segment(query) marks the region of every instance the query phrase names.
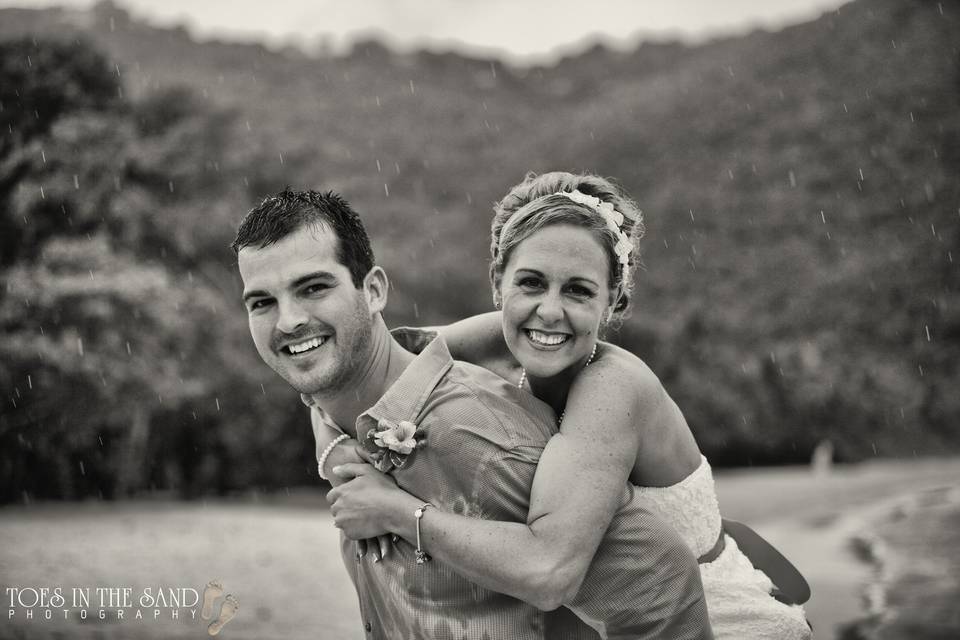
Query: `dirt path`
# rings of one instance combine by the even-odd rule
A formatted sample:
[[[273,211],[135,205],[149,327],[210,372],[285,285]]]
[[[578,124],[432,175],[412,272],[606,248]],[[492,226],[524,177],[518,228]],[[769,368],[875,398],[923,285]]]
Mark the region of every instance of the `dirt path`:
[[[806,608],[817,638],[834,638],[837,628],[863,616],[863,590],[873,578],[873,567],[855,552],[851,540],[875,528],[875,523],[885,520],[890,513],[914,495],[941,487],[960,487],[960,459],[941,459],[911,462],[878,461],[847,468],[836,468],[829,475],[815,476],[806,468],[739,471],[719,475],[717,482],[721,508],[727,516],[750,523],[789,557],[808,579],[813,595]]]
[[[9,618],[7,587],[131,587],[137,594],[147,587],[183,586],[201,591],[206,582],[217,577],[240,602],[240,611],[218,637],[260,639],[358,640],[363,637],[355,596],[337,552],[337,536],[320,494],[311,494],[297,504],[229,503],[194,504],[154,502],[58,504],[0,508],[0,595],[6,600],[0,620],[0,638],[161,639],[206,637],[206,623],[192,618],[186,609],[174,620],[166,610],[155,620],[152,610],[144,610],[145,619],[109,620],[79,620],[76,613],[69,619],[26,619],[21,607]],[[960,486],[960,460],[930,460],[915,462],[879,462],[838,470],[826,477],[812,477],[806,469],[753,470],[719,474],[718,489],[725,515],[748,522],[781,548],[810,579],[814,595],[808,609],[819,638],[831,638],[833,626],[860,615],[859,590],[869,570],[849,552],[848,539],[894,496],[942,486]]]

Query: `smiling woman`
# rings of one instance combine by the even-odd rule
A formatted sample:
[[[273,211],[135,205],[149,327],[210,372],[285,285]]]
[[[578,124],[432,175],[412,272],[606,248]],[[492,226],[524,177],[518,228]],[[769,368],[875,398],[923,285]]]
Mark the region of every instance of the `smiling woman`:
[[[635,637],[615,632],[617,622],[589,610],[589,594],[625,574],[610,558],[632,558],[640,538],[627,536],[614,542],[603,537],[627,495],[652,503],[699,560],[710,623],[717,638],[807,639],[811,635],[801,606],[774,597],[772,580],[752,566],[733,538],[723,533],[710,464],[701,454],[683,416],[651,370],[633,354],[597,340],[604,324],[626,312],[632,278],[631,268],[642,226],[640,210],[616,185],[598,176],[556,172],[525,177],[495,208],[491,242],[493,298],[503,312],[472,318],[442,329],[455,356],[484,366],[550,405],[560,417],[558,428],[536,464],[526,529],[517,530],[502,522],[480,520],[435,509],[421,511],[415,522],[408,516],[423,502],[384,479],[342,483],[331,494],[336,522],[353,538],[395,533],[484,587],[518,597],[547,610],[564,604],[612,637]],[[538,558],[538,566],[520,571],[520,560],[507,561],[502,550],[520,541],[523,558]],[[338,434],[318,435],[318,448]]]

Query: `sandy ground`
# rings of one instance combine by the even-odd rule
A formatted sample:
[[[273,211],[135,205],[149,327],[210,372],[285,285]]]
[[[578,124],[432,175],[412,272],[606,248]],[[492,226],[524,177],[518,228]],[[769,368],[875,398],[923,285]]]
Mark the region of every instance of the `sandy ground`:
[[[320,495],[312,494],[300,499],[236,503],[198,503],[152,502],[56,504],[0,508],[0,585],[4,602],[0,624],[0,638],[36,638],[145,639],[206,637],[206,622],[192,616],[200,607],[179,608],[179,619],[172,619],[171,609],[134,606],[125,610],[125,620],[118,621],[112,608],[106,620],[97,620],[96,587],[130,587],[134,602],[146,588],[184,587],[201,593],[206,582],[217,577],[240,602],[240,610],[219,635],[224,638],[362,639],[356,598],[337,553],[337,536]],[[905,497],[940,487],[960,487],[960,459],[878,462],[837,469],[827,476],[814,476],[806,469],[774,469],[719,473],[718,490],[725,515],[751,524],[783,550],[807,576],[815,593],[807,608],[818,638],[832,638],[835,627],[862,615],[860,590],[872,578],[872,568],[852,554],[848,538],[866,530]],[[47,621],[38,607],[30,620],[24,608],[11,603],[8,587],[61,587],[68,601]],[[86,622],[70,602],[71,587],[90,588],[93,596]],[[29,603],[32,592],[23,593]]]

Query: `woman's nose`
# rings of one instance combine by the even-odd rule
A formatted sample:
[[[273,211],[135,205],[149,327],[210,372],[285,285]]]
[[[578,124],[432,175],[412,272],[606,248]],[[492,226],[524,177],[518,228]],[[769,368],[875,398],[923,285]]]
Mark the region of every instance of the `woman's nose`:
[[[278,316],[276,328],[280,331],[288,334],[293,333],[299,328],[307,324],[310,319],[305,309],[299,303],[294,300],[278,300]]]
[[[548,291],[541,299],[537,309],[537,316],[545,323],[550,323],[558,321],[563,318],[563,310],[561,301],[559,295],[549,292]]]

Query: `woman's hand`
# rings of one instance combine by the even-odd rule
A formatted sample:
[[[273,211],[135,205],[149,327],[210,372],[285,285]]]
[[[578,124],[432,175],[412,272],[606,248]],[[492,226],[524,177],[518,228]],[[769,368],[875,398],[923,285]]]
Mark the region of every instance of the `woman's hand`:
[[[397,507],[410,496],[398,488],[392,476],[380,472],[368,464],[349,463],[337,466],[331,471],[345,481],[327,494],[335,524],[349,539],[360,540],[382,536],[386,537],[390,533],[389,524],[392,518],[397,512]],[[384,544],[372,545],[379,546],[382,554]]]

